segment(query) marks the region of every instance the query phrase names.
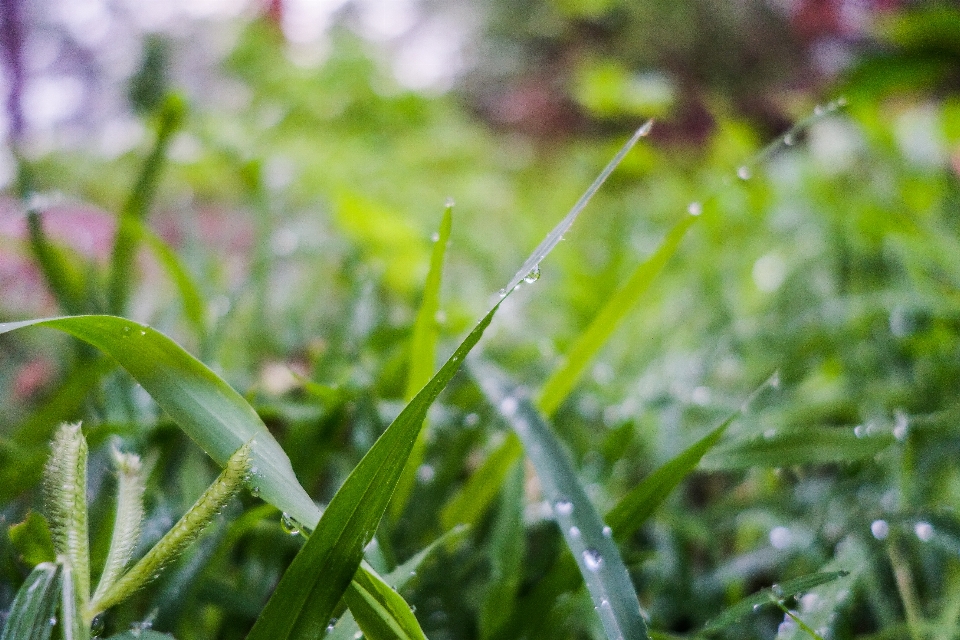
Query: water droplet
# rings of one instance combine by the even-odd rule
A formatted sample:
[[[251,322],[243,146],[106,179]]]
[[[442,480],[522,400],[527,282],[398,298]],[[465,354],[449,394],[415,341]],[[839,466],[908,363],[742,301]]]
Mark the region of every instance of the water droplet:
[[[575,526],[571,526],[569,530],[569,535],[573,538],[577,539],[581,537],[581,532],[579,528]]]
[[[571,515],[574,509],[573,503],[569,500],[564,498],[556,501],[554,505],[554,510],[558,516],[567,516]]]
[[[603,608],[609,608],[610,604],[608,600],[604,598],[600,600],[600,607]]]
[[[743,181],[749,180],[752,176],[752,173],[749,167],[745,165],[738,167],[736,174],[738,178]]]
[[[769,380],[769,384],[771,388],[775,389],[779,389],[782,383],[780,374],[779,370],[774,372],[774,373]]]
[[[772,593],[778,598],[784,598],[784,592],[782,588],[779,584],[775,583],[771,586]]]
[[[776,435],[776,429],[768,429],[763,432],[763,435],[764,439],[769,440],[773,439]]]
[[[792,534],[789,528],[781,526],[779,526],[772,529],[769,535],[769,540],[772,546],[777,549],[785,549],[790,546],[792,539]]]
[[[524,283],[531,284],[537,281],[540,277],[541,273],[539,265],[536,265],[524,278]]]
[[[654,123],[653,119],[651,119],[646,122],[639,128],[637,132],[639,136],[643,137],[648,135],[651,131]]]
[[[518,407],[518,402],[516,398],[511,396],[507,396],[500,402],[500,410],[503,415],[510,417],[514,415]]]
[[[362,631],[356,631],[353,637],[355,640],[359,640],[363,635]]]
[[[758,611],[762,606],[761,602],[753,605],[753,611]]]
[[[583,551],[582,555],[584,563],[587,569],[592,572],[598,572],[603,565],[604,561],[601,554],[598,550],[590,548]]]
[[[140,330],[140,336],[144,336],[146,335],[146,331],[144,330]]]
[[[480,419],[479,415],[476,413],[471,413],[464,417],[464,424],[471,427],[475,426],[479,423]]]
[[[794,133],[788,133],[783,136],[782,141],[784,145],[789,146],[793,146],[796,141]]]
[[[602,535],[607,538],[612,538],[613,533],[611,527],[607,526],[604,526],[602,530]]]
[[[863,438],[866,434],[866,426],[861,424],[854,427],[854,433],[857,438]]]
[[[909,423],[909,419],[904,411],[897,409],[894,414],[894,421],[893,434],[896,439],[901,442],[906,439]]]
[[[434,478],[436,474],[434,467],[428,464],[421,464],[417,470],[417,477],[418,481],[424,484],[431,482]]]
[[[934,532],[934,528],[930,523],[921,521],[915,524],[914,530],[917,537],[920,541],[925,542],[929,541],[933,538]]]
[[[50,617],[48,621],[49,625],[51,626],[55,626],[57,622],[57,618],[55,617]]]
[[[687,208],[688,213],[693,216],[698,216],[702,214],[703,210],[702,202],[694,201],[689,204]]]
[[[451,208],[455,206],[455,201],[453,197],[447,197],[447,198],[445,202],[445,207],[447,208]]]
[[[439,232],[434,232],[431,236],[431,241],[434,242],[438,242],[440,238],[440,236]]]
[[[250,489],[251,494],[255,497],[259,497],[260,495],[260,490],[259,486],[253,485]]]
[[[501,298],[505,298],[508,292],[506,288],[501,288],[498,293],[499,297]]]
[[[105,625],[104,619],[104,615],[98,615],[92,620],[91,625],[91,636],[94,638],[98,638],[103,633]]]
[[[416,611],[416,606],[410,603],[409,608],[412,613],[415,613]]]
[[[332,621],[326,628],[326,633],[328,633],[328,634],[333,632],[335,628],[335,625]]]
[[[814,114],[818,116],[824,114],[825,112],[825,108],[821,105],[817,104],[814,108]]]
[[[298,523],[285,512],[281,514],[281,527],[284,532],[290,535],[297,535],[302,532]]]
[[[887,522],[881,518],[877,520],[873,521],[870,527],[871,533],[876,540],[883,540],[887,538],[889,531],[889,526]]]
[[[131,328],[128,326],[124,326],[122,329],[122,333],[125,335],[129,335],[131,332]]]
[[[842,96],[838,98],[837,98],[835,102],[835,103],[838,108],[840,107],[844,107],[848,105],[848,99]]]

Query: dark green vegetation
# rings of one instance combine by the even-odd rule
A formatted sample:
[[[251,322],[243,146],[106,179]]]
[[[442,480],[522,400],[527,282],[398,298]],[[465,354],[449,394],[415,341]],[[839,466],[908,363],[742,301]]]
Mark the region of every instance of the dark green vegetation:
[[[656,129],[628,153],[553,252],[503,302],[497,294],[641,122],[618,110],[600,127],[617,133],[544,141],[484,128],[449,98],[426,98],[392,86],[349,35],[335,37],[330,59],[314,70],[293,66],[263,25],[250,26],[232,52],[227,72],[251,89],[242,113],[192,106],[174,96],[142,106],[155,141],[108,163],[82,153],[58,153],[22,162],[22,181],[8,194],[26,214],[22,239],[4,238],[0,258],[30,264],[53,298],[43,307],[3,297],[0,345],[0,608],[10,612],[3,638],[86,635],[67,621],[84,551],[72,548],[59,565],[53,551],[74,544],[46,524],[41,477],[58,424],[81,420],[88,445],[89,573],[95,582],[117,552],[111,538],[123,482],[111,458],[114,445],[143,459],[145,517],[133,559],[143,556],[212,484],[235,450],[250,443],[248,490],[229,503],[202,536],[153,580],[92,623],[102,637],[165,639],[358,637],[381,638],[780,638],[953,640],[960,636],[960,436],[960,181],[960,96],[950,91],[949,36],[933,54],[910,25],[937,25],[938,15],[898,23],[899,53],[868,59],[838,87],[847,101],[802,104],[770,147],[746,118],[723,117],[700,145],[658,140]],[[57,191],[119,214],[117,239],[91,257],[55,233],[55,216],[37,195]],[[28,322],[37,316],[69,314],[89,317]]]

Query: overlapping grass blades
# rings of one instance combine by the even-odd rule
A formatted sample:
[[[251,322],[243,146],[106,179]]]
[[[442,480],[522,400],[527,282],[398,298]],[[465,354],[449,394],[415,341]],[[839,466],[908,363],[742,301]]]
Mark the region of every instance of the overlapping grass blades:
[[[522,390],[508,383],[502,373],[488,365],[473,368],[474,376],[488,399],[499,411],[523,442],[525,451],[537,472],[544,496],[551,504],[559,527],[583,577],[606,634],[610,640],[649,638],[636,593],[626,567],[612,538],[612,534],[594,508],[576,475],[573,464],[541,414]]]
[[[0,640],[49,640],[56,623],[55,615],[61,598],[62,586],[61,566],[53,563],[41,563],[34,568],[22,585],[13,601],[9,617],[6,621]]]
[[[397,417],[354,469],[333,498],[309,539],[288,568],[249,635],[247,640],[281,640],[319,637],[328,624],[340,599],[360,564],[364,547],[372,538],[396,486],[398,479],[412,449],[429,407],[460,367],[465,357],[478,341],[499,307],[499,303],[489,311],[437,373]]]

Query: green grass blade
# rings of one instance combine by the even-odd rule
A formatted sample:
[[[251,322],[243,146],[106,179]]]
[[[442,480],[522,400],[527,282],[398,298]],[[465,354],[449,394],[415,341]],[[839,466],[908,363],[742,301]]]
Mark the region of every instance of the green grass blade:
[[[727,609],[707,623],[704,628],[704,632],[710,632],[722,630],[765,605],[773,605],[778,602],[834,581],[848,575],[848,571],[830,571],[809,574],[766,588],[744,599]]]
[[[526,454],[535,467],[544,495],[552,503],[558,525],[583,577],[606,634],[611,640],[625,638],[648,639],[645,623],[641,615],[639,602],[628,572],[611,535],[604,531],[604,523],[587,496],[577,477],[571,460],[541,414],[521,390],[508,385],[500,373],[489,366],[474,369],[475,377],[488,399],[500,412],[523,442]]]
[[[169,246],[148,227],[140,221],[132,221],[131,226],[135,227],[139,242],[143,242],[154,254],[160,264],[172,280],[177,289],[185,316],[197,333],[202,336],[205,330],[204,309],[204,302],[197,283],[180,258]]]
[[[741,414],[738,410],[708,434],[651,474],[621,499],[617,504],[605,517],[606,522],[611,528],[615,538],[621,540],[635,533],[666,499],[676,486],[693,471],[707,452],[717,443],[733,420]]]
[[[32,209],[28,212],[28,228],[31,251],[49,288],[61,309],[66,313],[72,314],[85,312],[85,286],[83,282],[83,275],[64,250],[51,243],[44,232],[40,210]]]
[[[638,266],[627,281],[610,297],[588,326],[580,335],[566,356],[545,383],[537,400],[537,407],[547,415],[552,415],[571,391],[587,366],[642,296],[676,251],[687,231],[700,217],[686,214],[669,232],[654,253]]]
[[[479,624],[482,638],[486,638],[509,621],[517,602],[517,596],[524,573],[522,563],[524,558],[526,541],[524,519],[524,466],[519,462],[514,462],[506,480],[502,485],[500,504],[494,519],[487,555],[490,568],[490,576],[480,609]]]
[[[250,488],[256,493],[308,527],[314,526],[319,519],[320,511],[301,486],[293,472],[288,458],[256,413],[240,395],[207,367],[166,336],[145,325],[112,316],[75,316],[0,324],[0,334],[30,326],[43,326],[61,330],[93,345],[114,359],[129,372],[182,429],[221,466],[246,442],[253,442]]]
[[[136,222],[142,221],[145,217],[155,193],[161,170],[165,161],[167,149],[175,132],[183,121],[186,111],[185,101],[180,96],[170,95],[160,109],[156,139],[152,150],[145,162],[135,185],[120,214],[112,255],[108,288],[108,308],[111,313],[122,314],[126,306],[132,277],[132,268],[137,245],[138,234]]]
[[[364,546],[372,539],[415,441],[429,407],[460,367],[465,357],[477,343],[500,306],[496,305],[478,324],[430,381],[404,409],[358,464],[333,498],[309,539],[288,568],[250,633],[247,640],[285,640],[289,638],[313,638],[328,625],[338,603],[360,564]]]
[[[171,635],[150,630],[135,629],[137,630],[130,630],[110,637],[105,640],[177,640]]]
[[[504,440],[487,458],[473,474],[464,486],[444,507],[440,515],[442,525],[448,528],[458,524],[476,525],[495,498],[514,463],[523,455],[523,445],[514,433],[510,433]]]
[[[438,313],[443,264],[452,226],[452,206],[448,206],[444,211],[431,256],[430,265],[424,288],[423,299],[414,324],[410,350],[410,364],[405,395],[405,400],[409,402],[428,381],[434,372],[439,331],[436,318]],[[408,501],[416,482],[416,472],[423,460],[426,446],[426,435],[428,426],[425,424],[418,437],[408,463],[401,476],[390,508],[392,518],[398,518]]]
[[[786,431],[768,435],[758,435],[743,442],[733,443],[713,451],[703,459],[704,468],[729,470],[738,469],[779,467],[795,465],[841,463],[871,458],[895,442],[891,434],[868,435],[860,436],[852,429],[836,427],[814,427],[806,429]]]
[[[528,275],[536,270],[541,262],[560,241],[595,194],[609,176],[639,140],[650,132],[654,121],[650,120],[643,124],[623,146],[598,176],[569,212],[548,234],[527,259],[502,291],[504,295],[514,290]]]
[[[368,640],[427,640],[409,606],[400,595],[396,592],[382,579],[367,571],[358,571],[346,591],[344,596],[356,621]]]
[[[43,563],[36,566],[28,576],[15,597],[0,640],[48,640],[55,625],[49,622],[55,617],[61,594],[60,586],[62,582],[59,566],[52,563]]]

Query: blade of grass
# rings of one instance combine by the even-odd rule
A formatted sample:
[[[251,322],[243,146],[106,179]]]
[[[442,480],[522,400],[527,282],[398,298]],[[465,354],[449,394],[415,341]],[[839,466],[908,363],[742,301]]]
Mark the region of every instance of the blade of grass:
[[[488,399],[499,411],[523,442],[525,451],[535,468],[545,497],[552,503],[558,525],[582,575],[606,634],[611,640],[626,638],[649,638],[632,581],[616,546],[577,478],[571,461],[545,420],[522,390],[506,383],[504,376],[489,365],[473,368],[474,377]]]
[[[511,432],[472,475],[464,487],[460,489],[442,509],[440,519],[445,527],[450,527],[456,524],[476,525],[498,493],[502,484],[513,465],[522,455],[523,447],[518,437]]]
[[[68,257],[63,250],[51,243],[44,232],[40,210],[31,206],[27,214],[30,248],[45,280],[60,307],[66,313],[71,314],[84,313],[86,292],[82,273]]]
[[[0,640],[49,640],[56,622],[55,615],[59,603],[61,592],[60,586],[62,582],[59,565],[51,563],[43,563],[36,566],[28,576],[15,597]]]
[[[333,498],[309,539],[290,565],[248,636],[248,640],[285,640],[289,638],[314,638],[327,626],[338,603],[360,564],[364,547],[373,536],[395,488],[429,407],[460,367],[465,357],[476,344],[499,308],[499,303],[489,311],[441,368],[384,432],[352,472]]]
[[[553,228],[522,265],[500,294],[505,295],[510,292],[538,267],[540,263],[560,241],[595,194],[640,138],[648,134],[652,127],[653,121],[649,120],[640,127],[611,160],[564,218]]]
[[[730,607],[714,618],[707,622],[703,630],[707,633],[718,631],[730,626],[765,605],[771,605],[849,575],[847,571],[814,572],[761,590]]]
[[[320,511],[300,485],[293,472],[288,458],[256,413],[241,396],[207,367],[166,336],[147,326],[113,316],[75,316],[0,324],[0,334],[30,326],[43,326],[61,330],[91,344],[110,356],[126,369],[185,432],[221,466],[245,443],[253,440],[253,460],[249,485],[253,491],[308,527],[319,521]]]
[[[598,352],[647,290],[653,281],[676,251],[687,231],[700,217],[686,214],[669,232],[654,253],[639,265],[627,281],[610,297],[585,330],[581,333],[572,347],[544,385],[537,400],[537,406],[545,415],[552,415],[570,392],[591,360]]]
[[[138,233],[134,221],[139,222],[144,220],[154,196],[169,145],[173,135],[180,126],[186,114],[186,103],[182,97],[175,95],[169,95],[161,107],[158,116],[157,133],[153,149],[146,160],[136,183],[128,199],[121,210],[112,255],[108,288],[108,310],[114,314],[122,314],[126,307],[132,276],[132,267],[137,245]]]
[[[480,609],[479,624],[482,638],[487,638],[509,620],[515,607],[523,572],[522,562],[524,557],[526,540],[524,522],[524,466],[519,461],[515,461],[502,488],[499,508],[495,517],[488,549],[488,559],[490,567],[489,587],[484,595]]]
[[[427,640],[409,606],[398,593],[393,590],[384,580],[366,571],[358,571],[349,585],[344,596],[356,621],[368,640]]]
[[[408,403],[429,380],[435,369],[437,343],[439,332],[436,317],[439,310],[439,300],[444,258],[452,226],[452,205],[448,205],[443,214],[431,256],[429,269],[424,288],[423,299],[414,324],[410,350],[410,364],[405,395],[405,399]],[[395,519],[399,517],[407,503],[416,481],[416,472],[423,460],[425,451],[428,426],[426,421],[419,434],[409,460],[401,476],[390,507],[390,516]]]
[[[738,469],[778,467],[795,465],[841,463],[871,458],[895,442],[895,438],[890,434],[859,436],[851,429],[832,427],[816,427],[808,429],[781,432],[771,435],[758,435],[744,442],[737,442],[713,451],[702,461],[707,469]]]

